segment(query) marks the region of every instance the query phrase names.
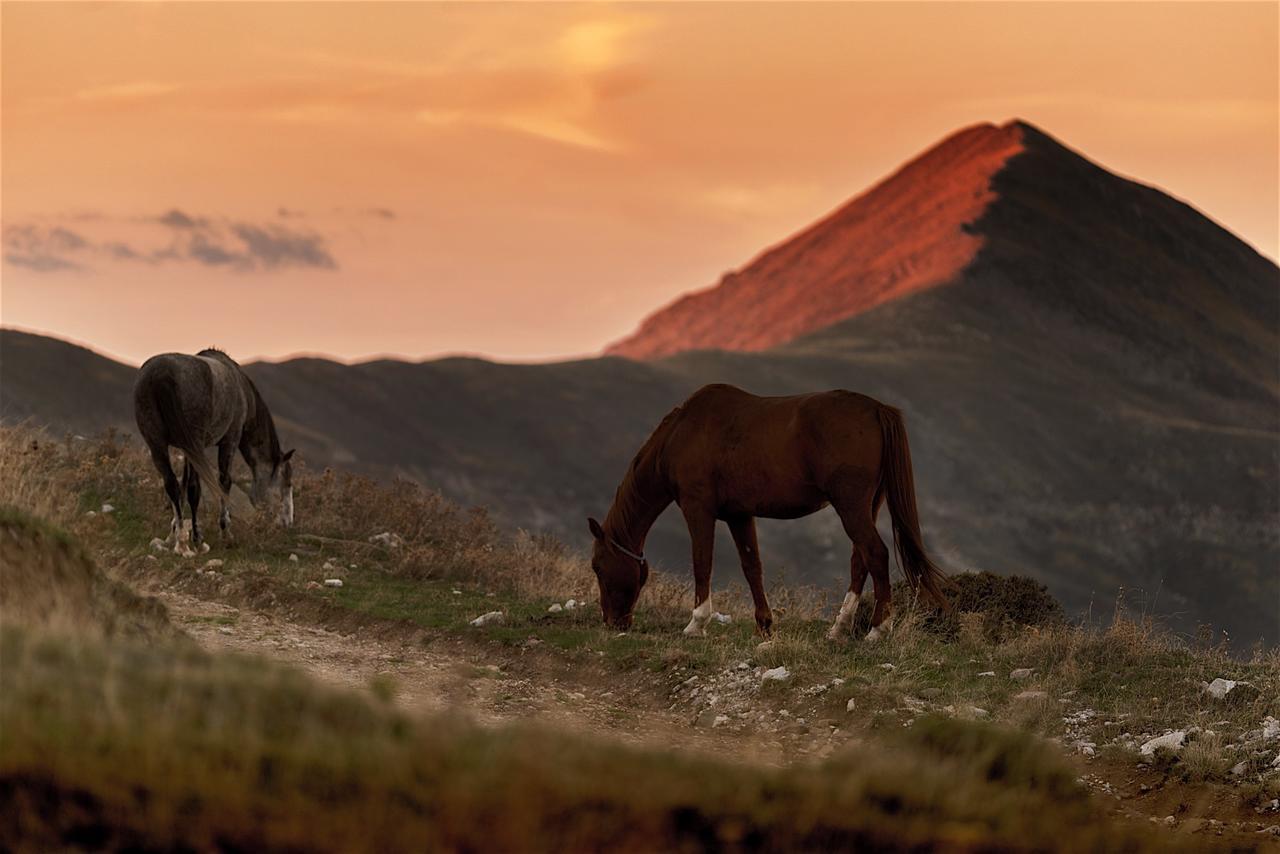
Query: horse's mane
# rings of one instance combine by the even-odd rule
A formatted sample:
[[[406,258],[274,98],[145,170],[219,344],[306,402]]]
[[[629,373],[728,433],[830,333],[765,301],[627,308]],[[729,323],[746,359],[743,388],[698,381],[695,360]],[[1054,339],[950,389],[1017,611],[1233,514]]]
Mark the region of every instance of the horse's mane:
[[[658,451],[669,429],[683,408],[678,406],[665,416],[634,456],[628,469],[617,489],[608,520],[621,530],[631,531],[655,497],[647,493],[658,475],[657,464]]]

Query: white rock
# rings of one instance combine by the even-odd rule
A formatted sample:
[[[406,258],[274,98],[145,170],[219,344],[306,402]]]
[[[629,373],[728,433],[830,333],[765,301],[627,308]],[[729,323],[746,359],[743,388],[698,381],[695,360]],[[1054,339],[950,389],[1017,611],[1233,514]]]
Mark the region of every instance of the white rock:
[[[1264,720],[1262,726],[1262,739],[1269,740],[1280,738],[1280,721],[1272,716],[1267,716]]]
[[[1029,679],[1034,673],[1034,668],[1019,668],[1011,671],[1010,678],[1014,680],[1022,680]]]
[[[208,542],[202,542],[200,548],[200,553],[206,553],[210,551],[210,547]]]
[[[762,681],[785,681],[789,679],[791,675],[786,666],[780,666],[765,671],[761,677]]]
[[[558,603],[554,603],[548,607],[548,613],[558,613],[563,611],[563,606]]]
[[[579,606],[576,600],[571,598],[565,602],[563,606],[565,610],[572,610]]]
[[[763,653],[772,649],[774,644],[773,641],[764,641],[755,646],[755,653]]]
[[[88,517],[96,517],[97,513],[97,512],[93,510],[88,510],[85,515]]]
[[[159,552],[167,551],[168,547],[164,540],[157,537],[151,540],[149,545],[152,550]]]
[[[1229,694],[1237,685],[1236,681],[1220,678],[1216,678],[1205,686],[1205,691],[1216,699],[1221,699]]]
[[[976,718],[981,719],[988,717],[989,713],[986,709],[974,706],[970,710],[971,714]]]
[[[896,669],[894,664],[890,663],[883,663],[877,666],[884,671],[891,671]]]
[[[350,570],[356,570],[358,565],[353,563],[348,566],[349,571]]]
[[[838,686],[844,684],[845,680],[840,677],[833,677],[830,683],[832,687]]]
[[[453,594],[451,595],[462,595],[462,591],[458,589],[452,589],[451,593]]]
[[[327,560],[323,563],[322,569],[327,570],[333,570],[338,568],[331,561]]]
[[[220,559],[213,559],[206,562],[204,566],[206,570],[221,568],[224,564],[224,561]]]
[[[158,562],[158,558],[153,554],[149,554],[145,557],[147,561]]]
[[[1231,768],[1231,774],[1234,776],[1242,776],[1247,771],[1247,762],[1241,761]]]
[[[504,622],[505,616],[502,611],[490,611],[470,621],[470,625],[477,627],[481,627],[492,624]]]
[[[729,718],[724,715],[717,715],[714,720],[712,724],[713,728],[719,727],[729,722]]]
[[[712,619],[718,623],[723,624],[727,624],[731,623],[732,619],[731,615],[723,613],[713,613]]]
[[[324,580],[324,586],[334,588],[339,588],[343,587],[343,580],[336,578],[332,578]]]
[[[230,627],[222,626],[218,630],[221,634],[228,635],[232,635],[233,631]]]
[[[287,559],[291,562],[297,563],[300,559],[296,553],[290,553]]]
[[[1047,696],[1046,692],[1035,690],[1027,690],[1021,692],[1012,699],[1020,701],[1027,701],[1043,699]]]
[[[113,505],[109,503],[104,503],[101,507],[101,513],[106,514],[112,513],[115,509]]]
[[[846,712],[851,713],[855,711],[856,707],[856,701],[854,698],[850,698],[846,704]]]
[[[376,545],[381,545],[385,547],[393,549],[398,548],[403,544],[403,538],[397,534],[390,532],[384,532],[370,537],[369,542]]]
[[[979,677],[995,677],[996,673],[993,671],[984,671],[986,672],[981,672],[976,675]]]
[[[1139,752],[1145,756],[1153,756],[1157,749],[1164,748],[1176,752],[1184,746],[1186,739],[1186,732],[1180,730],[1170,732],[1158,737],[1151,739],[1142,745]]]

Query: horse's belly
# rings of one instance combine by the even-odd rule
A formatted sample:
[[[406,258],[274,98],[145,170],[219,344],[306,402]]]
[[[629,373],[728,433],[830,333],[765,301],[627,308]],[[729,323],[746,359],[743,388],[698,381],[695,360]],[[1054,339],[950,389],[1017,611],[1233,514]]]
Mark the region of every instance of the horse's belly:
[[[769,496],[743,496],[736,499],[723,500],[721,504],[721,512],[727,516],[742,515],[778,519],[794,519],[806,516],[816,512],[827,506],[829,502],[821,493],[804,490],[791,495]]]

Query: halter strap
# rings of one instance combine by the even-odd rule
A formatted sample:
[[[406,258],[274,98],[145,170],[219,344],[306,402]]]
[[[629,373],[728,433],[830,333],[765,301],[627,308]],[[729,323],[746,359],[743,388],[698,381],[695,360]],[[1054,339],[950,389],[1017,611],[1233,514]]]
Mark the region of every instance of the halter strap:
[[[642,553],[638,554],[621,545],[616,539],[611,537],[610,542],[614,547],[625,555],[641,563],[645,563],[645,559]]]

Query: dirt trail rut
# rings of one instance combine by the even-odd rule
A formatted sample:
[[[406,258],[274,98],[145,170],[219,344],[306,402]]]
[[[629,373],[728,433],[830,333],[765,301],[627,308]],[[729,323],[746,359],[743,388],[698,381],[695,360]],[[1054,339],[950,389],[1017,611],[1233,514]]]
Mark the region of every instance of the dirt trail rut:
[[[206,649],[266,656],[302,668],[321,681],[349,689],[369,692],[379,680],[393,686],[395,703],[409,714],[447,710],[464,715],[483,725],[530,722],[642,746],[695,751],[731,761],[782,764],[798,757],[826,754],[838,744],[833,738],[795,740],[693,724],[687,714],[674,710],[653,690],[591,666],[572,663],[534,648],[504,648],[458,639],[441,639],[424,646],[399,640],[348,635],[291,621],[274,614],[234,607],[167,590],[159,592],[174,621]]]

